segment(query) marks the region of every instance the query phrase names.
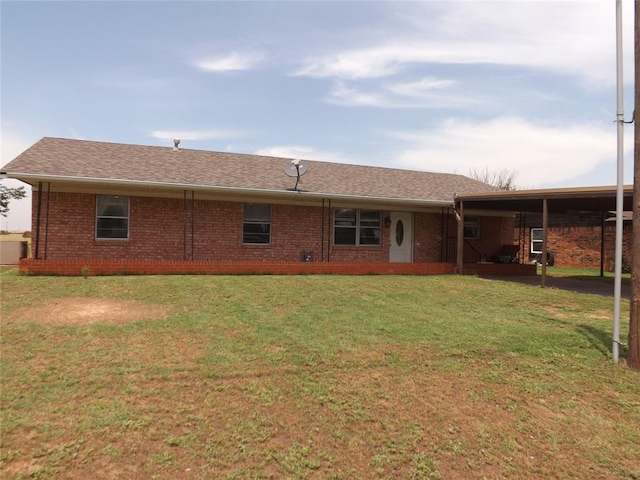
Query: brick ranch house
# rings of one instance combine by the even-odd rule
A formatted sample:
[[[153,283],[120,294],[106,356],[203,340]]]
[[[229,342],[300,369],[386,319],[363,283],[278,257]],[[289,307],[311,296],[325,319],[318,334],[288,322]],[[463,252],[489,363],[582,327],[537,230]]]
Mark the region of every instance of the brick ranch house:
[[[134,273],[393,273],[418,274],[453,273],[456,264],[457,220],[453,209],[455,192],[481,193],[495,191],[493,187],[460,175],[311,161],[300,162],[308,171],[298,179],[285,175],[284,168],[293,168],[291,159],[170,147],[145,146],[45,137],[7,164],[1,174],[32,185],[32,257],[20,261],[21,272],[64,275]],[[472,210],[466,213],[464,228],[465,262],[476,263],[479,256],[497,252],[503,244],[513,243],[513,213],[474,214]],[[496,269],[524,267],[528,265],[494,265]]]

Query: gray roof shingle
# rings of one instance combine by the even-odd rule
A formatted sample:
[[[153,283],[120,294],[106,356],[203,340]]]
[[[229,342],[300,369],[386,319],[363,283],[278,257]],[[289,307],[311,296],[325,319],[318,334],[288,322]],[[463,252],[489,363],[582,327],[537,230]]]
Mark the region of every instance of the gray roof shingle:
[[[130,182],[148,182],[161,184],[190,185],[214,189],[221,188],[254,189],[274,191],[292,189],[296,179],[287,177],[282,170],[292,159],[253,155],[186,149],[174,151],[173,147],[146,146],[45,137],[17,157],[2,169],[11,177],[18,178],[56,176],[62,179],[71,177],[78,181],[85,179],[122,180]],[[454,192],[471,194],[495,191],[494,187],[461,175],[444,173],[436,173],[379,167],[302,160],[309,170],[302,178],[299,189],[319,194],[418,200],[418,201],[452,203]]]

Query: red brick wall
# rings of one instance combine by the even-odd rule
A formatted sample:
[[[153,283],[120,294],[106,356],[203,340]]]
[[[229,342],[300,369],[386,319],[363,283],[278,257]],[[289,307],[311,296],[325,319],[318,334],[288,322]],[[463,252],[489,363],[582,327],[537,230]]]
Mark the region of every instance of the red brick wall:
[[[465,239],[465,263],[476,262],[480,259],[483,261],[492,261],[503,245],[510,245],[515,243],[513,236],[514,221],[512,217],[483,216],[479,218],[480,237],[476,239]],[[449,237],[447,249],[447,261],[454,261],[457,254],[456,246],[457,240],[457,222],[453,216],[450,216],[446,228],[445,234]]]
[[[209,201],[187,199],[186,207],[183,199],[140,197],[130,196],[130,234],[128,240],[95,240],[95,195],[53,192],[48,206],[45,191],[41,208],[39,236],[36,235],[37,213],[37,192],[34,192],[33,209],[33,222],[34,242],[37,236],[39,258],[56,259],[122,259],[218,261],[223,260],[252,261],[296,261],[300,259],[302,250],[314,251],[314,260],[322,260],[322,209],[315,207],[272,205],[271,245],[242,245],[243,204],[235,202]],[[336,255],[342,260],[372,259],[371,254],[376,254],[373,260],[380,260],[383,246],[371,249],[343,249],[350,254]],[[325,209],[325,236],[329,234],[329,210]],[[327,246],[325,241],[325,259]]]
[[[95,240],[95,195],[57,192],[52,192],[50,202],[47,202],[47,193],[43,192],[39,231],[36,235],[38,193],[34,190],[33,207],[33,222],[34,242],[38,239],[38,254],[40,259],[119,259],[224,261],[300,261],[302,251],[313,251],[314,260],[383,262],[388,261],[388,229],[383,227],[381,245],[372,247],[329,246],[327,240],[331,235],[330,208],[324,208],[324,230],[322,207],[272,205],[271,243],[267,245],[242,245],[243,203],[187,199],[186,206],[183,199],[140,197],[130,196],[130,240]]]
[[[38,254],[39,258],[55,259],[89,259],[93,258],[108,259],[132,259],[136,258],[155,259],[183,259],[183,217],[182,200],[175,199],[144,197],[130,197],[130,240],[95,240],[95,219],[96,199],[95,195],[56,192],[52,192],[50,202],[46,199],[47,194],[43,192],[39,231],[38,236],[37,221],[37,192],[34,191],[32,228],[34,245],[32,249],[35,255],[37,239]]]
[[[281,205],[272,205],[271,241],[270,245],[242,245],[243,203],[214,201],[196,201],[194,213],[194,260],[215,261],[225,260],[244,261],[300,261],[302,251],[313,251],[315,261],[320,261],[322,254],[322,208],[312,207]],[[191,231],[189,223],[187,245],[190,254]],[[324,235],[327,235],[328,218],[325,219]],[[325,259],[327,246],[325,240],[324,251]],[[325,217],[328,217],[328,209],[325,209]]]
[[[434,213],[416,213],[414,216],[414,261],[419,262],[435,262],[444,261],[442,252],[443,244],[443,215]],[[446,215],[445,220],[446,222],[450,215]]]
[[[33,253],[37,238],[39,259],[58,260],[108,260],[146,260],[215,262],[226,261],[253,262],[300,262],[302,251],[313,252],[313,261],[384,263],[389,259],[389,230],[383,223],[381,245],[367,247],[333,246],[331,209],[318,207],[282,205],[272,204],[271,241],[270,245],[242,245],[243,202],[196,200],[177,198],[130,197],[130,238],[126,240],[95,240],[95,195],[58,192],[51,193],[51,199],[47,203],[47,193],[43,192],[38,235],[36,231],[38,203],[38,191],[33,192]],[[455,219],[448,213],[414,213],[414,262],[446,262],[443,236],[455,235],[457,230]],[[511,219],[487,217],[481,219],[481,239],[470,241],[481,251],[493,255],[505,242],[505,231],[512,232],[513,226]],[[385,210],[382,219],[389,215]]]
[[[601,238],[602,234],[600,226],[587,226],[583,225],[569,226],[548,227],[548,250],[554,253],[555,266],[576,267],[583,267],[600,268]],[[607,222],[605,226],[604,257],[604,264],[605,270],[613,270],[615,253],[615,222]],[[624,225],[623,236],[623,262],[630,263],[632,258],[631,237],[632,224],[628,222]],[[532,261],[536,254],[530,254],[530,228],[523,229],[521,241],[525,250],[525,261]],[[516,227],[515,234],[516,244],[520,235],[520,229]]]

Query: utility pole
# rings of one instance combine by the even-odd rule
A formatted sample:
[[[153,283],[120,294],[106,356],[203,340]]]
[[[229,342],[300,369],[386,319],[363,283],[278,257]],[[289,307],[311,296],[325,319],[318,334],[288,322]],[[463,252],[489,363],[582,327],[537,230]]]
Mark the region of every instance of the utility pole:
[[[629,333],[628,337],[629,349],[627,361],[628,366],[634,370],[640,371],[640,130],[638,118],[640,114],[640,33],[639,29],[640,21],[640,0],[635,0],[635,25],[634,29],[635,47],[635,86],[634,109],[634,131],[635,135],[634,148],[634,177],[632,243],[632,277]]]

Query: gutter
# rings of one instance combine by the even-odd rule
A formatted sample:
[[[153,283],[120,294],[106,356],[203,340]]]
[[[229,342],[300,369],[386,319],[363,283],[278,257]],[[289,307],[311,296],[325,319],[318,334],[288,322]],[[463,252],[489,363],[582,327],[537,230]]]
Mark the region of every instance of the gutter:
[[[409,204],[433,207],[453,207],[453,201],[431,200],[392,197],[368,196],[301,191],[264,189],[241,187],[234,187],[214,186],[198,184],[185,184],[104,178],[32,174],[26,173],[1,171],[0,178],[15,178],[30,183],[27,179],[33,182],[64,182],[82,184],[107,185],[125,187],[139,187],[178,190],[197,190],[240,195],[244,194],[265,195],[287,198],[295,197],[320,200],[325,199],[352,201],[356,200],[361,201],[398,204]]]

